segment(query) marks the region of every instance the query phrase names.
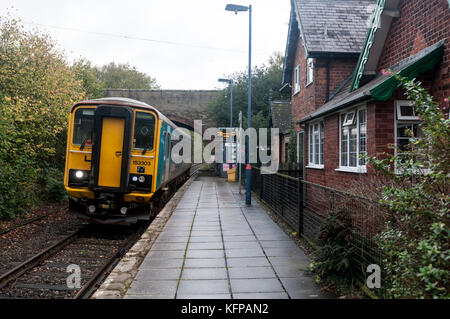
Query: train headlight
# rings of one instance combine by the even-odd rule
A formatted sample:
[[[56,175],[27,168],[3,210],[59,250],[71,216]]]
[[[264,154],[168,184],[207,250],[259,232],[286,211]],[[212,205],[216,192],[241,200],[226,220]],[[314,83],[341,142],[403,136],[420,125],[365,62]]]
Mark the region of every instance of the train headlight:
[[[151,187],[152,181],[152,175],[134,174],[130,174],[129,179],[129,186],[130,190],[134,190],[141,191],[149,192]]]
[[[84,176],[84,175],[83,171],[79,170],[75,172],[75,176],[79,179],[83,178]]]
[[[70,169],[69,172],[69,186],[72,187],[81,187],[88,186],[90,171],[86,170],[74,169]]]

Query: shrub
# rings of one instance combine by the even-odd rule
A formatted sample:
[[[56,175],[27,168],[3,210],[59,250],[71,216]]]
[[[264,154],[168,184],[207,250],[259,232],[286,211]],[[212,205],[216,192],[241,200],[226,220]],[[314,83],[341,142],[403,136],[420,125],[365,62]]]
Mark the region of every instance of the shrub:
[[[76,79],[72,70],[61,53],[56,48],[56,43],[46,35],[38,32],[26,32],[17,20],[0,17],[0,172],[1,185],[0,206],[0,219],[12,217],[40,199],[61,198],[62,192],[60,184],[55,181],[39,182],[44,170],[49,166],[59,169],[58,178],[60,178],[63,170],[66,138],[67,115],[70,107],[84,95],[81,81]]]
[[[450,221],[449,216],[450,200],[450,123],[430,94],[414,80],[408,80],[398,75],[393,75],[404,89],[409,100],[413,102],[416,114],[421,118],[422,136],[416,136],[410,131],[409,146],[402,157],[386,154],[381,159],[373,158],[368,159],[377,169],[390,179],[391,183],[383,187],[381,203],[389,208],[392,213],[386,227],[376,239],[386,257],[383,262],[384,275],[388,296],[394,298],[450,298]]]
[[[351,245],[352,235],[352,227],[351,216],[349,212],[345,210],[341,210],[337,212],[330,212],[324,223],[321,226],[318,238],[318,247],[317,254],[312,264],[311,270],[317,274],[319,278],[329,284],[333,284],[339,287],[345,288],[352,284],[353,280],[353,274],[351,266],[351,258],[355,251],[355,247]]]

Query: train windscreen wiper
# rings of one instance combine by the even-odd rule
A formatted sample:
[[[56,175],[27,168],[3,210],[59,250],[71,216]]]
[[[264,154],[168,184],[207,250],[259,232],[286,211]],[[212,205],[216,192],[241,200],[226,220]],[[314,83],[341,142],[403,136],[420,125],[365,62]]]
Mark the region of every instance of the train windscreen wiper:
[[[146,146],[145,144],[142,154],[143,156],[147,151],[152,149],[153,145],[152,144],[148,144]]]
[[[80,147],[80,150],[83,150],[88,139],[87,135],[83,140]]]

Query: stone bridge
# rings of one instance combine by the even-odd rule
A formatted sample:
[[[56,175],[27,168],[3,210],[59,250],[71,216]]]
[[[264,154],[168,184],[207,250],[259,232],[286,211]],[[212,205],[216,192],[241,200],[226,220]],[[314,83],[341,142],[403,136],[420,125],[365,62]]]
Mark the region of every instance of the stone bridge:
[[[217,91],[213,90],[149,90],[127,89],[107,89],[103,92],[105,97],[122,97],[129,98],[141,101],[153,106],[179,126],[193,130],[194,126],[194,120],[202,120],[203,126],[203,130],[208,127],[215,127],[215,123],[208,118],[206,109],[208,104],[214,97]]]

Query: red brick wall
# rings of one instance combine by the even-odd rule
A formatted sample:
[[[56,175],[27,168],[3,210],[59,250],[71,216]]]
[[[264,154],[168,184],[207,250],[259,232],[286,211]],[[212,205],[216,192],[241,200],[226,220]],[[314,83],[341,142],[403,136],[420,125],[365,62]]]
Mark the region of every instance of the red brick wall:
[[[334,58],[330,60],[323,58],[318,58],[314,59],[314,77],[313,81],[310,85],[306,86],[306,82],[307,62],[305,52],[301,38],[299,38],[296,53],[294,65],[292,72],[292,97],[291,97],[293,121],[295,123],[311,113],[326,102],[327,78],[327,68],[326,66],[329,62],[330,74],[330,82],[329,95],[337,87],[354,71],[357,62],[357,58],[351,59],[338,59]],[[295,67],[300,64],[300,92],[294,95],[295,83]]]
[[[316,78],[317,72],[314,72],[314,82],[306,87],[306,68],[307,70],[305,50],[302,44],[301,38],[299,38],[296,53],[294,65],[292,72],[292,87],[291,108],[293,120],[294,124],[301,119],[315,110],[316,108],[315,89],[314,89]],[[294,95],[295,89],[295,69],[297,65],[300,65],[300,92]]]
[[[367,174],[336,171],[339,166],[339,114],[332,114],[324,119],[324,169],[306,168],[305,177],[307,181],[346,191],[355,188],[358,183],[367,182],[367,176],[371,176],[375,173],[369,169]],[[373,102],[367,103],[367,138],[368,152],[371,156],[377,152],[389,151],[386,145],[394,143],[394,124],[393,120],[386,120],[387,116],[382,117],[375,122],[376,112],[384,112],[388,113],[389,108],[388,103],[380,107]],[[385,126],[386,131],[379,135],[376,126]],[[307,129],[306,140],[306,154],[308,154],[309,131]],[[385,143],[384,146],[377,148],[381,142]],[[308,163],[308,157],[305,162]],[[385,138],[381,141],[380,138]]]
[[[450,35],[450,12],[447,0],[403,0],[400,4],[399,8],[400,12],[400,17],[393,20],[378,66],[379,70],[387,68],[416,53],[442,40],[446,40],[443,60],[437,67],[437,72],[434,77],[431,94],[437,99],[441,106],[448,107],[448,103],[444,106],[443,98],[450,96],[450,88],[449,79],[450,45],[449,41]]]
[[[445,39],[445,53],[442,61],[433,71],[422,74],[418,77],[424,87],[430,90],[432,94],[444,108],[448,108],[448,103],[444,103],[443,98],[450,96],[449,71],[450,45],[449,41],[450,29],[450,13],[447,0],[403,0],[400,5],[401,16],[393,20],[378,66],[378,71],[391,66],[437,42]],[[305,179],[311,182],[343,190],[354,189],[359,184],[370,183],[370,178],[377,176],[374,168],[368,165],[366,174],[353,173],[336,171],[339,166],[339,114],[331,114],[324,119],[324,169],[317,169],[307,168],[305,172]],[[372,101],[367,103],[367,144],[369,156],[381,157],[383,153],[392,153],[395,140],[394,101],[406,99],[403,90],[399,89],[393,95],[391,99],[385,102],[378,102]],[[303,47],[298,47],[295,65],[301,64],[301,92],[292,98],[293,117],[295,122],[307,115],[324,103],[326,92],[326,68],[315,68],[314,83],[305,89],[306,79],[306,61]],[[330,92],[346,78],[354,69],[355,61],[333,60],[330,64]],[[309,131],[306,125],[305,159],[308,164]],[[316,59],[315,65],[327,62]]]

